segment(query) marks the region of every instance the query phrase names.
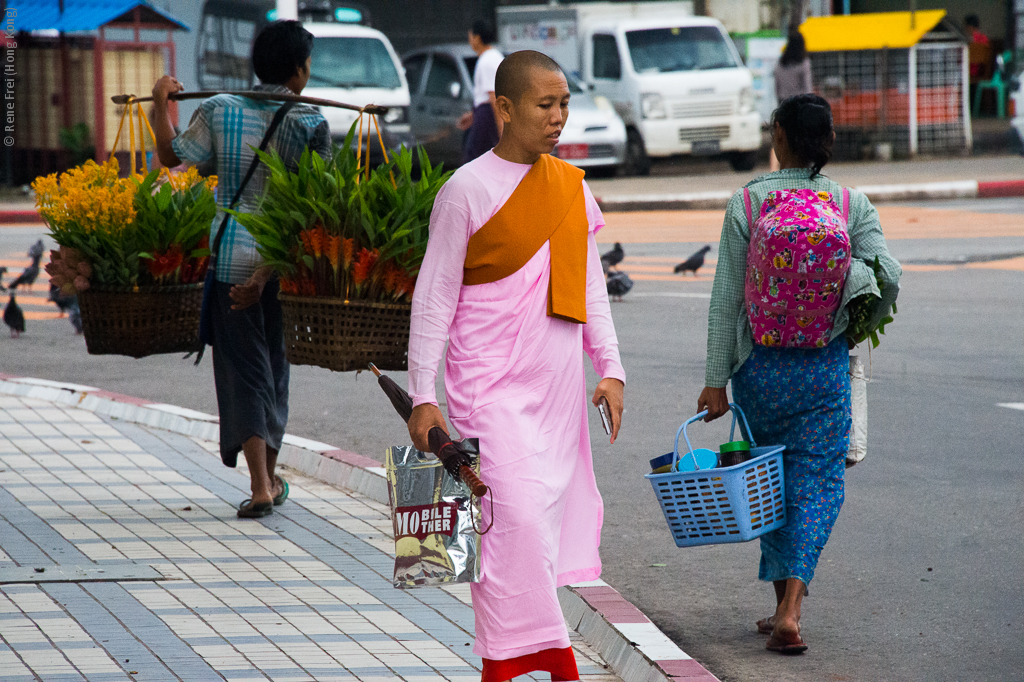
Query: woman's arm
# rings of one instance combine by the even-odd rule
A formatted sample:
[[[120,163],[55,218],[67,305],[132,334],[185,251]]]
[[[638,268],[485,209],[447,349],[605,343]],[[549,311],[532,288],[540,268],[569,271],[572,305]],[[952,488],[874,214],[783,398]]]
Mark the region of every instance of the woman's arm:
[[[850,190],[850,203],[848,231],[850,236],[852,257],[862,262],[871,269],[877,257],[880,267],[876,277],[881,280],[880,297],[870,321],[872,326],[876,325],[889,310],[895,301],[899,291],[899,282],[902,272],[901,264],[890,254],[881,226],[878,212],[864,194],[856,190]],[[851,292],[850,296],[865,292]]]
[[[469,216],[464,206],[444,200],[447,188],[442,188],[435,202],[430,221],[430,235],[426,252],[416,283],[412,305],[408,361],[409,392],[415,407],[408,423],[408,430],[415,446],[422,451],[429,451],[428,434],[432,427],[437,426],[448,432],[444,418],[437,405],[435,384],[437,372],[456,310],[461,289],[469,231]]]
[[[706,386],[714,388],[724,388],[730,378],[736,354],[737,328],[744,309],[744,290],[749,232],[742,190],[734,194],[727,207],[718,250],[718,257],[709,310],[706,375]]]

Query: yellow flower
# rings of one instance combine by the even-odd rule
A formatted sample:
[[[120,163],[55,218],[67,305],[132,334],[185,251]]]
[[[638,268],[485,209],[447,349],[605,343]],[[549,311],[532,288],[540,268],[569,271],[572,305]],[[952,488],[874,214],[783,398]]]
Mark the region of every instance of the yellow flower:
[[[37,197],[37,209],[53,228],[62,229],[72,228],[84,232],[101,230],[116,234],[121,232],[135,220],[135,211],[133,203],[135,184],[129,179],[119,178],[119,167],[116,159],[112,158],[100,166],[91,160],[58,176],[54,174],[36,179],[33,184]]]

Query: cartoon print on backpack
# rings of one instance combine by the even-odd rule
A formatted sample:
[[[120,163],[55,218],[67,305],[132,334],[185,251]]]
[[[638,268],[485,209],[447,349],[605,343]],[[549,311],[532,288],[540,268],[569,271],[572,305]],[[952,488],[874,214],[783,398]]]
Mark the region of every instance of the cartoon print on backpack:
[[[759,344],[768,347],[781,345],[782,339],[780,330],[776,328],[774,329],[770,329],[760,338]]]
[[[843,207],[837,206],[831,193],[804,189],[773,191],[764,199],[756,218],[750,221],[750,246],[748,253],[745,297],[748,303],[748,318],[755,342],[761,345],[806,348],[823,347],[829,343],[842,288],[850,262],[850,243],[847,231],[845,206],[849,200],[848,191],[843,191]],[[748,192],[745,196],[749,218],[753,218]]]
[[[793,263],[793,254],[791,249],[785,248],[782,252],[776,255],[773,262],[777,269],[783,269],[792,267]]]

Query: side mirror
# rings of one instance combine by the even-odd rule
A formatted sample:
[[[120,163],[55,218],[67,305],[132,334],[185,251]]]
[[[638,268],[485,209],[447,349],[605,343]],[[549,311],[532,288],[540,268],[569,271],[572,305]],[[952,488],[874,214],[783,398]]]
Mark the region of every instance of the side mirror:
[[[459,82],[455,81],[451,82],[449,88],[452,99],[459,99],[461,95],[462,90],[462,86]]]

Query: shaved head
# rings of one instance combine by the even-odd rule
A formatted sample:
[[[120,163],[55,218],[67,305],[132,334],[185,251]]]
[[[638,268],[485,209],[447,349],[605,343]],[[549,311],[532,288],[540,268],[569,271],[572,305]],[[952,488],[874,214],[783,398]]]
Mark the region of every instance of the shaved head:
[[[540,52],[529,50],[523,50],[511,54],[505,57],[497,69],[495,80],[495,97],[505,97],[514,102],[518,101],[529,89],[531,84],[531,75],[534,69],[543,69],[544,71],[562,73],[561,68],[554,60]]]

